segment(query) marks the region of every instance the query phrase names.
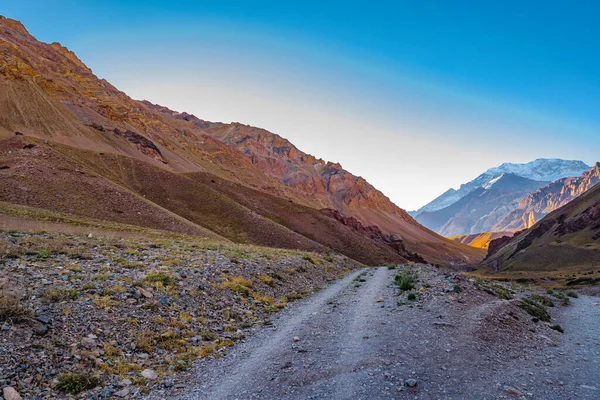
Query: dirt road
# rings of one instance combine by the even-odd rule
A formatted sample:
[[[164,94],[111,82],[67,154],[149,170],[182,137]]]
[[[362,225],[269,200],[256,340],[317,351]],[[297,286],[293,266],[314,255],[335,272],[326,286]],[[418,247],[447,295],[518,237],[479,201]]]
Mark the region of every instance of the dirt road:
[[[447,276],[434,271],[420,273],[421,280],[429,282],[417,302],[398,306],[398,288],[392,283],[395,272],[384,267],[357,272],[329,286],[318,294],[292,305],[273,321],[273,325],[262,329],[222,359],[202,361],[194,372],[194,382],[185,382],[186,394],[174,390],[155,394],[154,398],[213,399],[480,399],[526,398],[550,400],[555,399],[600,399],[600,312],[599,299],[585,296],[574,300],[571,306],[555,310],[553,318],[565,328],[564,336],[540,323],[535,324],[518,308],[508,308],[510,303],[467,288],[460,294],[443,289],[451,283]],[[501,320],[499,328],[487,324],[497,319]],[[492,341],[482,339],[497,334]],[[496,332],[484,332],[498,328]]]

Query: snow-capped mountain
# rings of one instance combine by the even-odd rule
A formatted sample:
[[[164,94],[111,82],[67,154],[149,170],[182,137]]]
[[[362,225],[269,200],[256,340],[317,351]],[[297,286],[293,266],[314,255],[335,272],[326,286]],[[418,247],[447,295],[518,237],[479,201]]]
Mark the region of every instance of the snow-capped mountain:
[[[546,185],[546,183],[525,178],[509,173],[504,173],[485,183],[453,204],[440,210],[420,213],[416,218],[419,223],[445,236],[453,236],[488,232],[509,213],[517,208],[520,200],[527,195]]]
[[[488,190],[504,174],[512,174],[535,181],[547,182],[551,182],[561,178],[580,175],[591,168],[582,161],[575,160],[551,159],[540,158],[530,162],[521,164],[515,163],[504,163],[497,167],[491,168],[486,171],[471,181],[461,185],[459,189],[450,189],[429,203],[418,210],[409,213],[415,218],[422,213],[436,211],[447,207],[457,202],[468,194],[481,187]]]
[[[551,159],[545,159],[541,158],[524,164],[504,163],[498,167],[488,169],[485,174],[498,175],[504,173],[511,173],[526,178],[538,181],[554,181],[561,178],[579,176],[592,167],[586,164],[582,161],[573,160]]]

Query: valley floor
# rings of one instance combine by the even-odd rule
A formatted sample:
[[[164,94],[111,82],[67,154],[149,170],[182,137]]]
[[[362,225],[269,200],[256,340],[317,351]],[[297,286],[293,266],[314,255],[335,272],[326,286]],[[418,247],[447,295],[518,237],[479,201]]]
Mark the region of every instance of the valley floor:
[[[235,346],[230,354],[221,359],[204,359],[174,386],[152,394],[150,398],[209,399],[518,399],[600,399],[600,298],[583,296],[572,301],[570,306],[550,308],[554,324],[559,322],[565,330],[564,335],[551,329],[549,324],[535,321],[512,301],[498,299],[473,280],[467,281],[453,274],[445,274],[427,266],[412,267],[418,273],[421,289],[413,303],[392,283],[397,270],[382,268],[357,271],[310,297],[290,306],[273,320],[273,324],[260,329],[246,341]]]

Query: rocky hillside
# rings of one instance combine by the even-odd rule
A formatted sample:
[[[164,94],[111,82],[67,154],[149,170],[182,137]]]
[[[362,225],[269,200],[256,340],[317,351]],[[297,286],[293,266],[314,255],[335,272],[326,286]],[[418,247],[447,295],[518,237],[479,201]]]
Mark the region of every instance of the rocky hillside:
[[[549,214],[528,229],[516,234],[512,239],[496,239],[502,242],[497,245],[492,240],[488,257],[484,260],[483,265],[494,271],[513,271],[517,270],[544,271],[560,270],[587,271],[597,270],[600,257],[600,185],[596,185],[585,193],[558,209]]]
[[[204,121],[190,114],[175,112],[148,102],[135,101],[105,81],[100,79],[68,49],[58,43],[48,44],[37,41],[19,22],[1,17],[0,22],[0,137],[7,140],[18,132],[24,134],[24,146],[31,144],[48,157],[27,156],[26,152],[10,153],[10,161],[29,171],[25,179],[36,182],[36,188],[19,184],[13,168],[3,169],[1,178],[12,180],[11,186],[5,185],[0,200],[41,207],[59,206],[56,198],[40,189],[59,181],[56,176],[68,175],[73,183],[84,166],[84,175],[123,196],[137,197],[140,208],[126,212],[118,207],[100,205],[106,212],[101,217],[119,220],[125,217],[147,223],[143,207],[152,207],[154,213],[165,213],[188,226],[195,225],[195,229],[207,229],[231,240],[280,247],[289,247],[310,241],[327,249],[327,244],[314,242],[309,232],[286,225],[278,216],[256,214],[258,208],[221,193],[215,183],[225,180],[253,190],[255,195],[268,194],[267,199],[279,199],[309,208],[315,212],[323,208],[331,208],[356,219],[366,226],[376,226],[386,235],[398,235],[409,252],[422,254],[429,262],[461,264],[477,261],[481,254],[465,246],[449,241],[421,226],[365,180],[342,169],[339,164],[325,162],[302,152],[286,140],[270,132],[240,124],[223,124]],[[62,192],[66,199],[74,199],[79,196],[96,201],[117,200],[110,196],[88,196],[73,184],[74,193]],[[363,235],[361,247],[345,243],[340,250],[370,246],[369,254],[376,254],[381,246]],[[70,208],[81,215],[95,210],[84,201]],[[208,182],[193,180],[194,173],[214,176]],[[71,166],[61,169],[52,166],[49,161],[58,159]],[[382,262],[386,259],[370,257],[370,262]],[[320,229],[318,224],[315,230],[327,232],[329,228]],[[27,161],[14,159],[21,154]],[[4,146],[14,146],[9,140]],[[244,218],[230,217],[237,214]]]
[[[396,206],[382,193],[369,184],[364,178],[355,176],[342,168],[339,164],[325,161],[303,152],[286,139],[278,135],[262,129],[238,123],[225,124],[217,123],[206,129],[205,133],[240,152],[254,167],[295,194],[294,200],[310,206],[327,209],[332,208],[349,217],[355,218],[367,226],[375,226],[387,235],[397,235],[410,251],[422,254],[431,262],[461,264],[460,260],[453,255],[459,250],[469,262],[479,256],[466,248],[455,249],[452,244],[433,232],[423,228],[404,210]],[[143,103],[160,112],[163,118],[189,121],[200,127],[206,127],[208,122],[186,113],[178,113],[167,108],[144,101]]]
[[[565,205],[591,188],[600,182],[600,163],[597,163],[591,170],[584,172],[581,176],[577,177],[562,178],[545,186],[530,194],[521,200],[517,208],[501,220],[494,228],[495,230],[504,231],[518,230],[528,228],[532,226],[547,214]]]
[[[142,237],[119,239],[120,231],[107,236],[48,233],[38,234],[0,231],[0,339],[0,388],[13,387],[24,399],[51,398],[73,398],[80,392],[87,392],[84,398],[136,398],[148,392],[150,386],[169,387],[177,374],[191,367],[196,359],[212,356],[223,357],[236,342],[251,334],[258,326],[268,324],[272,315],[291,301],[302,297],[359,266],[346,257],[236,245],[204,240],[196,237],[144,230]],[[5,388],[4,399],[18,399],[8,396]]]
[[[417,217],[417,221],[443,235],[448,236],[455,236],[485,232],[491,232],[498,222],[510,212],[517,208],[519,202],[523,197],[545,185],[545,182],[535,181],[512,174],[506,173],[491,181],[487,185],[478,188],[462,198],[457,202],[445,208],[436,211],[420,213]]]

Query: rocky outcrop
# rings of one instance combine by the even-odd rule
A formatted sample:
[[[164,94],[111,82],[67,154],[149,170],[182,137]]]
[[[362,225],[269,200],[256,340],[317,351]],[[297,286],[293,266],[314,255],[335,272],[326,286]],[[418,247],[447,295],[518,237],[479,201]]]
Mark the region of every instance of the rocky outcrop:
[[[355,218],[342,215],[340,212],[334,209],[325,209],[321,210],[324,214],[361,233],[376,241],[384,243],[391,247],[401,256],[410,261],[421,263],[427,263],[421,256],[416,253],[413,253],[407,250],[401,235],[396,233],[392,234],[384,234],[378,226],[365,226]]]
[[[324,206],[332,205],[343,212],[355,216],[353,209],[361,208],[374,209],[393,214],[409,222],[414,223],[413,219],[406,212],[395,205],[382,193],[376,189],[363,178],[354,175],[344,169],[339,163],[329,162],[319,159],[296,148],[292,143],[278,135],[262,129],[238,123],[220,125],[205,131],[210,135],[237,149],[249,159],[251,163],[264,173],[276,179],[284,185],[292,187],[309,196],[313,196],[320,200]]]
[[[500,248],[510,240],[512,236],[502,236],[502,237],[495,239],[491,240],[488,246],[488,252],[487,257],[488,257],[493,254]]]

